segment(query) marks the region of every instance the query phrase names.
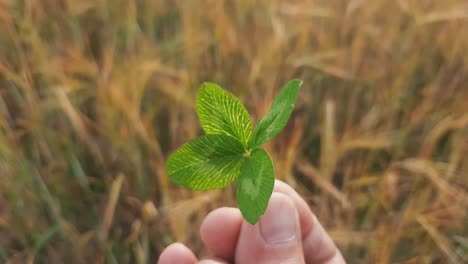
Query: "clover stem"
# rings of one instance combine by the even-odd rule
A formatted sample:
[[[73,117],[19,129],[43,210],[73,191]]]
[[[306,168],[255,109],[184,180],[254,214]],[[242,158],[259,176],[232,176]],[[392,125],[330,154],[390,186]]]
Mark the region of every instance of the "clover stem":
[[[247,150],[245,150],[244,157],[248,157],[246,158],[250,157],[251,153],[251,150],[249,149]]]

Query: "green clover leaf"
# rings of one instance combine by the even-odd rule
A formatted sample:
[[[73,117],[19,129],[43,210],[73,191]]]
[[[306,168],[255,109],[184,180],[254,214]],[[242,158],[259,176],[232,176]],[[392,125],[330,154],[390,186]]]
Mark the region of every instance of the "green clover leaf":
[[[254,131],[250,117],[245,107],[235,96],[213,83],[203,83],[197,95],[196,106],[201,125],[206,134],[187,143],[174,152],[169,158],[166,165],[166,169],[170,179],[181,185],[194,190],[209,190],[223,188],[237,179],[237,198],[239,207],[245,219],[252,224],[256,224],[265,211],[272,193],[275,179],[273,162],[265,150],[258,148],[263,144],[277,135],[286,125],[292,112],[302,82],[298,80],[289,81],[275,99],[266,115],[258,123]]]
[[[288,82],[277,97],[276,97],[267,113],[258,123],[255,129],[253,139],[252,148],[256,148],[262,145],[277,135],[286,125],[294,108],[294,104],[296,100],[298,95],[299,89],[302,83],[300,80],[293,80]]]
[[[240,168],[244,159],[243,153],[244,149],[241,143],[236,139],[226,135],[204,135],[185,144],[169,157],[167,164],[167,170],[168,174],[172,180],[181,185],[194,190],[202,190],[219,189],[224,187],[233,182],[238,176]]]
[[[247,147],[252,135],[253,126],[249,114],[244,106],[235,96],[213,83],[204,83],[199,91],[197,95],[196,105],[197,111],[201,125],[206,134],[223,134],[231,136],[238,139],[242,143],[244,147]]]
[[[265,211],[267,207],[269,199],[272,193],[275,181],[273,164],[271,159],[265,150],[261,149],[257,149],[252,152],[250,157],[243,162],[237,183],[237,198],[239,207],[245,219],[250,223],[254,224],[258,222],[259,218]]]

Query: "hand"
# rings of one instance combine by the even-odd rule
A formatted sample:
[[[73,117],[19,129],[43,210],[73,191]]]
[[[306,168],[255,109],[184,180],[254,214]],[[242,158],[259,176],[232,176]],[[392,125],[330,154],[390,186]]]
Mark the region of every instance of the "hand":
[[[246,222],[237,208],[219,208],[208,214],[201,226],[201,238],[214,257],[200,262],[201,263],[259,263],[318,263],[345,263],[344,259],[334,243],[309,208],[306,202],[287,184],[277,180],[267,209],[257,225],[252,225]],[[166,248],[162,253],[159,259],[159,264],[168,264],[172,263],[189,264],[198,263],[197,259],[191,250],[179,243],[174,243]]]

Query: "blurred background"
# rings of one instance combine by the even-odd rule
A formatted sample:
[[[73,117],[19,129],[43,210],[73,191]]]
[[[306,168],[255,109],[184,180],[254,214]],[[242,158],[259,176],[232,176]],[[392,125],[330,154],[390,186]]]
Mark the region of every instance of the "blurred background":
[[[241,0],[0,0],[0,263],[155,263],[162,248],[175,241],[186,243],[200,256],[207,255],[198,234],[199,225],[208,212],[220,206],[235,206],[235,185],[220,191],[193,192],[170,182],[164,170],[167,156],[188,140],[202,134],[195,111],[195,95],[202,81],[214,81],[238,96],[256,120],[266,112],[273,98],[288,80],[298,78],[304,81],[295,111],[286,129],[266,147],[275,162],[276,177],[289,183],[302,195],[330,233],[349,263],[468,263],[468,3],[463,0],[367,0],[261,0],[257,1]]]

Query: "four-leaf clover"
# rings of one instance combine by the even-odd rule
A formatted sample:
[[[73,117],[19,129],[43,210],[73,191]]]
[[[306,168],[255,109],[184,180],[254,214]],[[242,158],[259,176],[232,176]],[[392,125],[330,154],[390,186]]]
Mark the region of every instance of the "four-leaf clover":
[[[277,135],[286,125],[292,112],[302,82],[298,80],[292,80],[286,85],[275,99],[266,115],[259,121],[254,129],[251,119],[244,105],[232,94],[213,83],[203,83],[197,95],[196,104],[197,113],[202,127],[206,134],[185,144],[177,150],[168,158],[166,170],[171,180],[181,185],[194,190],[209,190],[222,188],[230,184],[237,179],[237,201],[244,218],[251,224],[257,223],[260,217],[266,210],[274,185],[274,167],[271,159],[265,150],[260,148],[263,144]]]

